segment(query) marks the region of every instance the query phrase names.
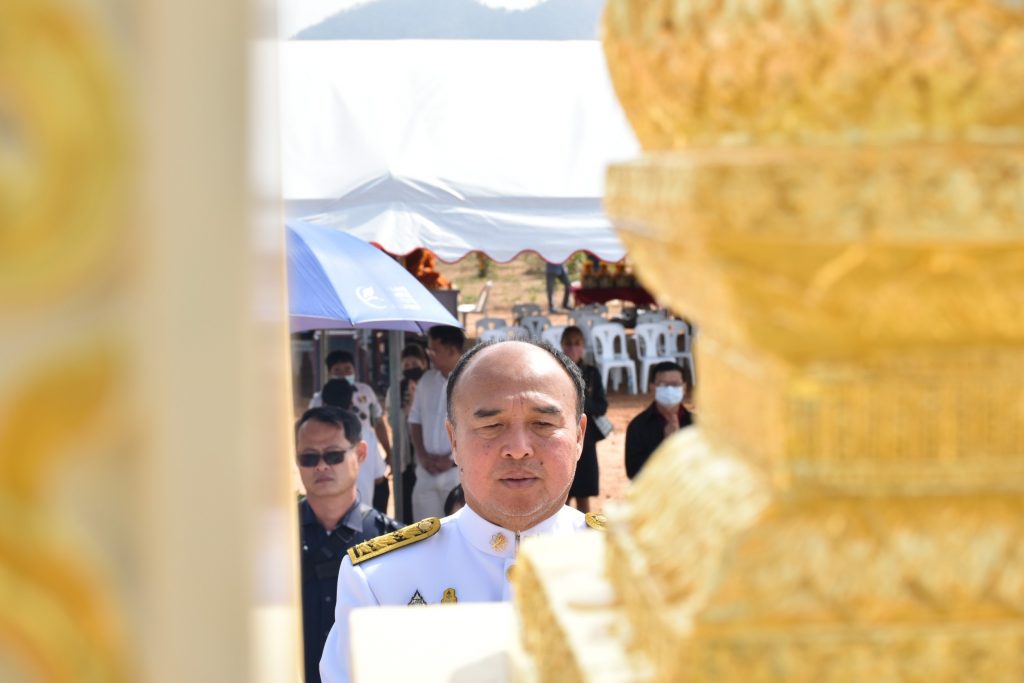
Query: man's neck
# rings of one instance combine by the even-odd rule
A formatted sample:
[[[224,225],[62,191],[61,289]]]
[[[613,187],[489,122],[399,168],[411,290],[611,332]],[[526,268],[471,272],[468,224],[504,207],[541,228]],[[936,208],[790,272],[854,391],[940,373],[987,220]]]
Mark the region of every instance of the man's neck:
[[[660,414],[670,420],[673,416],[678,416],[680,405],[680,403],[670,407],[664,407],[661,403],[655,402],[656,409]]]
[[[327,531],[333,531],[344,516],[356,501],[356,492],[354,488],[347,492],[336,496],[318,497],[307,496],[307,500],[316,518]]]
[[[562,508],[564,503],[531,516],[516,517],[506,516],[495,518],[482,514],[467,500],[467,506],[479,517],[490,523],[517,534],[533,528],[543,523],[547,520],[555,516]]]

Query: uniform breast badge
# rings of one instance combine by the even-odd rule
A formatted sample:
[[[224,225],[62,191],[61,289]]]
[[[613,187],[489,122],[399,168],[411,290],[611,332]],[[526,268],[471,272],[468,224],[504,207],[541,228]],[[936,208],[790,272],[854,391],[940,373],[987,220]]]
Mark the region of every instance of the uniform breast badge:
[[[418,590],[416,590],[414,594],[410,600],[407,604],[411,606],[412,605],[428,605]]]
[[[445,590],[441,602],[442,604],[451,603],[457,603],[458,601],[456,591],[453,587]]]

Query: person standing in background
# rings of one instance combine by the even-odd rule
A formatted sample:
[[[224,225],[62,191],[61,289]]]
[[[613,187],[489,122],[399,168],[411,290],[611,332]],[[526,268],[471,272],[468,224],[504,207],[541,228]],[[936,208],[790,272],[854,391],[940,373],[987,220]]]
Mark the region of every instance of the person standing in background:
[[[338,572],[341,561],[350,547],[400,528],[399,524],[361,501],[356,486],[357,474],[367,454],[366,442],[361,439],[361,424],[353,414],[334,407],[319,407],[306,411],[296,425],[296,462],[307,495],[298,502],[301,549],[304,660],[307,683],[320,683],[318,666],[328,634],[334,622]],[[335,380],[344,387],[349,386],[345,381]]]
[[[414,447],[416,462],[416,481],[412,496],[413,517],[418,519],[443,516],[445,501],[449,493],[459,482],[459,473],[452,460],[451,447],[446,429],[447,413],[445,395],[449,375],[462,355],[466,337],[460,328],[449,326],[435,326],[428,330],[428,352],[434,367],[424,373],[417,384],[409,416],[410,436]]]
[[[418,381],[429,368],[429,363],[426,352],[421,344],[413,342],[403,348],[400,358],[402,373],[399,389],[401,398],[400,405],[402,417],[406,424],[406,433],[409,434],[408,419]],[[408,458],[401,463],[402,493],[404,517],[401,521],[408,523],[414,521],[412,510],[412,494],[416,479],[415,449],[409,436]],[[390,416],[391,395],[390,388],[385,398],[385,414]],[[396,425],[391,425],[391,431],[394,436],[400,433]]]
[[[570,280],[566,268],[564,264],[555,264],[547,263],[545,269],[546,289],[549,314],[558,312],[553,303],[553,298],[556,280],[561,281],[564,287],[562,303],[562,309],[566,310],[570,308]]]
[[[606,414],[608,404],[600,373],[595,367],[584,363],[585,351],[585,341],[581,328],[569,325],[563,332],[561,338],[561,347],[566,356],[578,366],[585,382],[585,390],[584,413],[588,419],[584,438],[583,449],[569,493],[569,498],[574,499],[577,509],[585,513],[590,511],[590,497],[596,497],[599,493],[599,466],[597,456],[596,443],[605,438],[595,423],[597,418]]]
[[[325,362],[328,372],[329,379],[342,379],[350,383],[354,388],[351,410],[360,419],[363,434],[368,446],[368,458],[374,471],[378,473],[374,478],[374,486],[382,483],[386,484],[386,463],[390,459],[391,445],[387,428],[383,420],[383,411],[375,392],[369,385],[356,381],[354,357],[349,351],[339,350],[328,354]],[[322,396],[319,392],[314,395],[309,404],[310,409],[324,404]],[[363,501],[373,505],[373,493]],[[384,469],[378,466],[377,461],[384,461]],[[386,499],[383,507],[386,508]]]

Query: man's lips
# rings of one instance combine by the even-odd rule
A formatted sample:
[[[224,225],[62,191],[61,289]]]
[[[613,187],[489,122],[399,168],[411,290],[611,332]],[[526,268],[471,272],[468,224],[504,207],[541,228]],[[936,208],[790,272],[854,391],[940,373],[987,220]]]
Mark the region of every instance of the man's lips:
[[[531,472],[510,472],[499,476],[498,481],[502,484],[511,488],[525,488],[540,480],[538,476]]]

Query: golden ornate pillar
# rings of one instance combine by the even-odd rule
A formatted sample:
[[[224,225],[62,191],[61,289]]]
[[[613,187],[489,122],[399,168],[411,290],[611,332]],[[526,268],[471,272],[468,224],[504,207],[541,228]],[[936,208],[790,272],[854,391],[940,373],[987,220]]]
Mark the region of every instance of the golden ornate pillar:
[[[647,155],[610,169],[606,201],[646,287],[698,324],[699,426],[665,442],[632,488],[607,537],[607,571],[625,612],[628,653],[662,681],[754,682],[1024,681],[1024,34],[1024,4],[1007,0],[763,0],[646,2],[609,0],[604,43],[616,88]]]

